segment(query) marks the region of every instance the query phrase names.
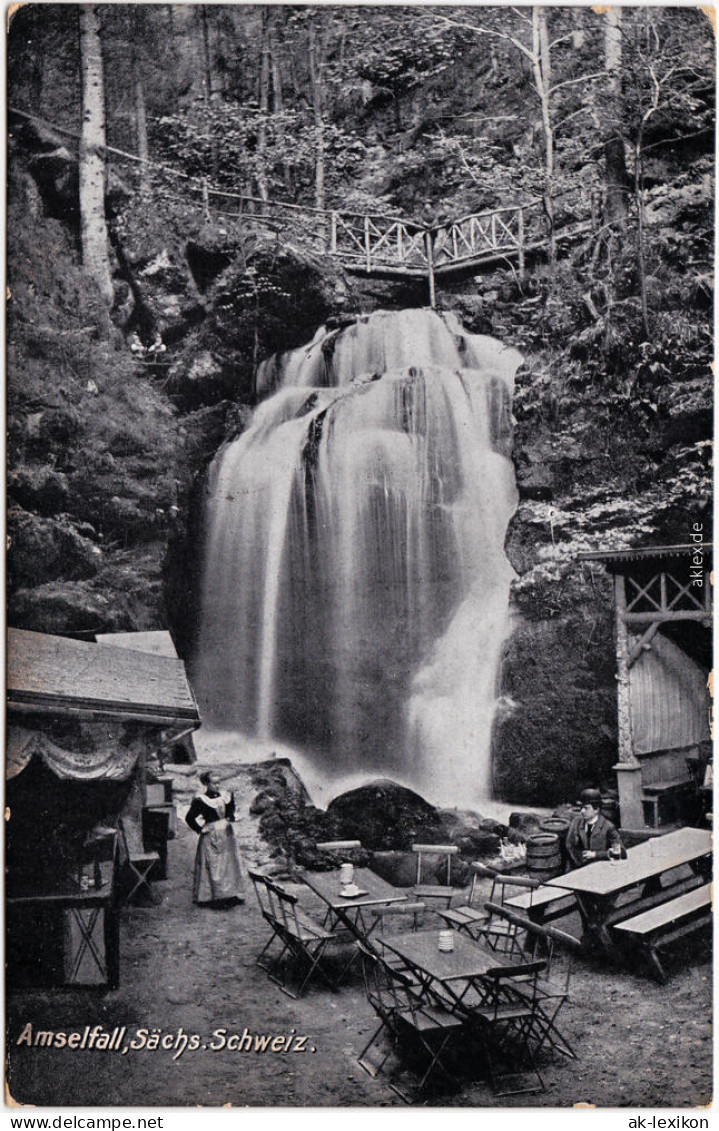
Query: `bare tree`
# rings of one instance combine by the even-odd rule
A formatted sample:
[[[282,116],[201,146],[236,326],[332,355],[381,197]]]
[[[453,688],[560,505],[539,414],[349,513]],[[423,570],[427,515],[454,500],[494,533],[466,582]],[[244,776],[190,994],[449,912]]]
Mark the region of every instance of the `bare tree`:
[[[262,201],[262,212],[266,213],[266,205],[269,199],[267,176],[267,157],[270,67],[269,12],[264,6],[261,10],[261,47],[259,81],[259,116],[257,142],[257,171],[256,178],[259,195]]]
[[[309,38],[308,51],[313,115],[315,132],[315,208],[324,209],[325,205],[325,128],[323,112],[323,89],[322,68],[323,62],[321,48],[318,43],[316,30],[312,20],[309,25]]]
[[[549,18],[551,10],[537,4],[528,11],[520,8],[502,9],[499,20],[492,21],[492,10],[488,9],[467,19],[447,16],[434,9],[426,16],[447,26],[468,30],[491,41],[504,41],[516,49],[528,64],[531,70],[533,88],[539,100],[543,142],[542,179],[542,199],[548,223],[549,257],[553,269],[556,258],[555,201],[556,183],[554,101],[559,92],[578,84],[585,85],[605,75],[604,71],[553,81],[552,53],[560,44],[572,38],[572,32],[563,32],[553,41],[549,34]]]
[[[105,209],[106,164],[105,159],[106,133],[104,79],[99,17],[96,6],[89,4],[79,6],[82,91],[82,125],[79,149],[79,187],[82,259],[85,272],[93,278],[109,308],[113,302],[114,292],[111,274],[108,234]]]
[[[604,118],[607,130],[604,146],[606,177],[606,192],[604,218],[607,223],[624,220],[627,215],[627,193],[629,182],[626,166],[623,131],[621,127],[622,71],[622,10],[620,6],[610,6],[605,13],[605,64],[608,77]]]

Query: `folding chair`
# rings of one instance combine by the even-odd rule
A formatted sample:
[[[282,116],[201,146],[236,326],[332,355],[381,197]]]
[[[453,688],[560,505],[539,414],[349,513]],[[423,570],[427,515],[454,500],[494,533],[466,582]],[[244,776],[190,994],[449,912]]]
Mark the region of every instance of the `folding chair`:
[[[519,929],[516,923],[493,909],[497,907],[503,909],[508,896],[515,895],[518,889],[533,891],[541,886],[541,882],[526,876],[499,873],[494,876],[489,902],[485,904],[486,921],[479,930],[478,935],[494,952],[520,957],[524,955],[518,936]]]
[[[476,862],[470,865],[472,877],[468,899],[467,903],[443,909],[437,907],[436,912],[448,926],[464,933],[475,939],[480,927],[486,924],[488,915],[484,908],[484,900],[481,906],[477,906],[477,901],[480,897],[480,879],[485,878],[494,878],[497,873],[483,864]]]
[[[137,893],[146,892],[153,904],[157,904],[161,901],[153,892],[150,886],[150,879],[149,874],[154,867],[160,864],[160,855],[156,852],[146,852],[142,844],[138,826],[128,819],[118,818],[118,826],[121,836],[124,860],[130,874],[131,889],[125,897],[125,902],[129,903]]]
[[[434,1072],[439,1070],[450,1083],[457,1084],[456,1080],[441,1059],[448,1046],[463,1030],[465,1023],[463,1019],[453,1014],[437,1001],[419,995],[406,975],[394,969],[379,955],[358,941],[362,957],[367,1000],[380,1019],[380,1024],[358,1057],[359,1065],[372,1076],[376,1076],[382,1069],[393,1047],[401,1049],[405,1042],[411,1043],[413,1050],[421,1050],[428,1061],[416,1090],[421,1093]],[[385,1053],[378,1065],[373,1065],[367,1055],[384,1030],[391,1038],[390,1049]],[[389,1086],[406,1102],[412,1102],[395,1084]]]
[[[505,875],[476,861],[471,865],[472,880],[467,904],[437,910],[437,914],[451,927],[463,932],[476,941],[480,939],[497,952],[506,954],[521,953],[515,942],[517,927],[494,911],[488,910],[486,902],[482,907],[477,905],[480,895],[480,880],[491,877],[492,883],[489,903],[502,907],[507,897],[507,890],[539,888],[540,882],[531,878],[515,875]]]
[[[284,952],[285,946],[282,942],[279,930],[279,908],[276,903],[273,891],[267,886],[267,878],[261,873],[248,868],[248,875],[253,885],[260,911],[265,921],[271,928],[272,932],[268,940],[256,958],[256,964],[268,972],[268,966],[263,960],[275,941],[279,942],[281,947],[280,956]]]
[[[412,844],[412,851],[417,857],[417,866],[416,881],[412,893],[420,900],[429,899],[446,901],[446,907],[449,907],[454,891],[451,886],[451,869],[452,857],[459,854],[459,847],[452,845]],[[423,870],[427,859],[434,861],[444,859],[446,863],[446,884],[429,884],[423,881]]]
[[[546,1090],[536,1063],[531,1044],[537,1010],[536,978],[545,963],[537,962],[519,965],[516,969],[507,967],[488,972],[485,981],[487,991],[483,1002],[473,1007],[470,1016],[484,1052],[494,1095],[507,1096]]]
[[[336,984],[323,968],[321,964],[326,947],[335,937],[334,933],[326,929],[299,908],[297,897],[269,878],[251,870],[249,874],[256,892],[263,916],[274,932],[256,960],[283,992],[293,998],[301,996],[314,974],[319,974],[332,990]],[[261,961],[275,938],[281,943],[281,950],[276,960],[279,976],[275,974],[271,966]],[[300,970],[304,965],[306,969],[294,993],[289,984],[289,959],[295,960],[293,964]]]
[[[581,946],[580,940],[555,927],[538,924],[505,908],[496,907],[497,915],[510,916],[517,929],[515,940],[527,962],[535,959],[539,951],[538,942],[541,942],[545,965],[532,984],[532,993],[536,1002],[536,1011],[531,1034],[537,1039],[536,1053],[546,1044],[567,1057],[574,1059],[577,1054],[557,1026],[557,1017],[564,1004],[569,1000],[574,951]],[[514,983],[522,994],[521,978]]]
[[[384,930],[385,924],[410,915],[412,916],[412,930],[417,931],[419,923],[419,917],[427,909],[425,903],[418,901],[408,901],[389,904],[370,909],[370,913],[380,930]]]

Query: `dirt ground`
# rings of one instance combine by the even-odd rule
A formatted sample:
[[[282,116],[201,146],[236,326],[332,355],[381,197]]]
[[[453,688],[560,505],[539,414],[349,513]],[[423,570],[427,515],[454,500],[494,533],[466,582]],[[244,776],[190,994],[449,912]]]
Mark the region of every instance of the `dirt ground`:
[[[121,985],[117,991],[85,989],[37,992],[8,992],[7,1011],[8,1090],[16,1103],[46,1106],[118,1106],[169,1107],[204,1106],[405,1107],[388,1085],[395,1078],[411,1091],[412,1077],[390,1060],[382,1074],[372,1079],[358,1066],[357,1057],[376,1025],[365,998],[359,967],[336,993],[314,982],[301,1000],[290,1000],[254,962],[268,935],[250,887],[245,904],[224,911],[194,907],[190,897],[195,837],[179,820],[177,837],[169,844],[169,878],[153,886],[162,899],[158,906],[126,906],[121,920]],[[710,1104],[712,1080],[712,1033],[711,944],[695,938],[669,962],[670,978],[663,987],[645,976],[578,959],[573,973],[571,1000],[561,1015],[563,1030],[580,1055],[573,1062],[550,1051],[541,1057],[546,1093],[497,1100],[479,1072],[456,1093],[430,1098],[431,1106],[569,1108],[579,1103],[602,1107],[683,1108]],[[181,1033],[200,1035],[197,1050],[132,1048],[125,1054],[110,1050],[30,1047],[16,1043],[28,1022],[35,1031],[83,1031],[86,1026],[127,1027],[126,1041],[139,1041],[136,1030],[156,1030],[176,1044]],[[235,789],[240,815],[238,834],[247,864],[267,865],[268,852],[248,811],[253,792],[245,768],[222,766],[223,782]],[[252,1034],[292,1037],[292,1051],[249,1052],[208,1047],[245,1030]],[[175,779],[179,813],[183,815],[202,767],[184,767]],[[297,1037],[307,1037],[302,1049],[295,1051]]]

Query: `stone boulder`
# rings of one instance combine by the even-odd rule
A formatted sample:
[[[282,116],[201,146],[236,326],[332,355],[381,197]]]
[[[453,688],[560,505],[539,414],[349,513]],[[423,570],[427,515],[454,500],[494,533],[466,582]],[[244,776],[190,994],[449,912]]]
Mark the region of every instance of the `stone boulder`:
[[[102,552],[99,547],[77,529],[77,525],[64,516],[55,519],[38,516],[13,507],[8,514],[8,542],[11,552],[10,588],[31,585],[40,585],[57,579],[78,580],[94,577],[102,566]]]
[[[70,496],[67,476],[48,467],[20,468],[8,475],[8,493],[11,499],[25,509],[46,516],[52,516],[66,509]]]
[[[390,850],[409,850],[413,843],[429,840],[440,843],[441,822],[437,809],[418,794],[388,779],[378,779],[333,799],[327,807],[327,814],[337,822],[339,835],[344,838],[355,838],[361,840],[363,846],[375,852]]]
[[[371,856],[371,869],[384,880],[396,887],[409,888],[415,885],[417,864],[415,855],[410,852],[388,851],[373,852]]]

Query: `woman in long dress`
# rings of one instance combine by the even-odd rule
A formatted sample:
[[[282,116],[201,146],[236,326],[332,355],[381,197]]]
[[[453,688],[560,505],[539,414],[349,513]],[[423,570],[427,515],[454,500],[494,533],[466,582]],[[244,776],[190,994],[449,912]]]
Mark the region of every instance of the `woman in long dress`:
[[[245,893],[242,862],[232,823],[235,819],[235,805],[233,793],[220,790],[220,777],[216,771],[208,771],[199,776],[205,788],[205,792],[195,796],[186,815],[186,823],[199,837],[195,861],[193,885],[193,901],[198,904],[227,904],[244,901]]]

